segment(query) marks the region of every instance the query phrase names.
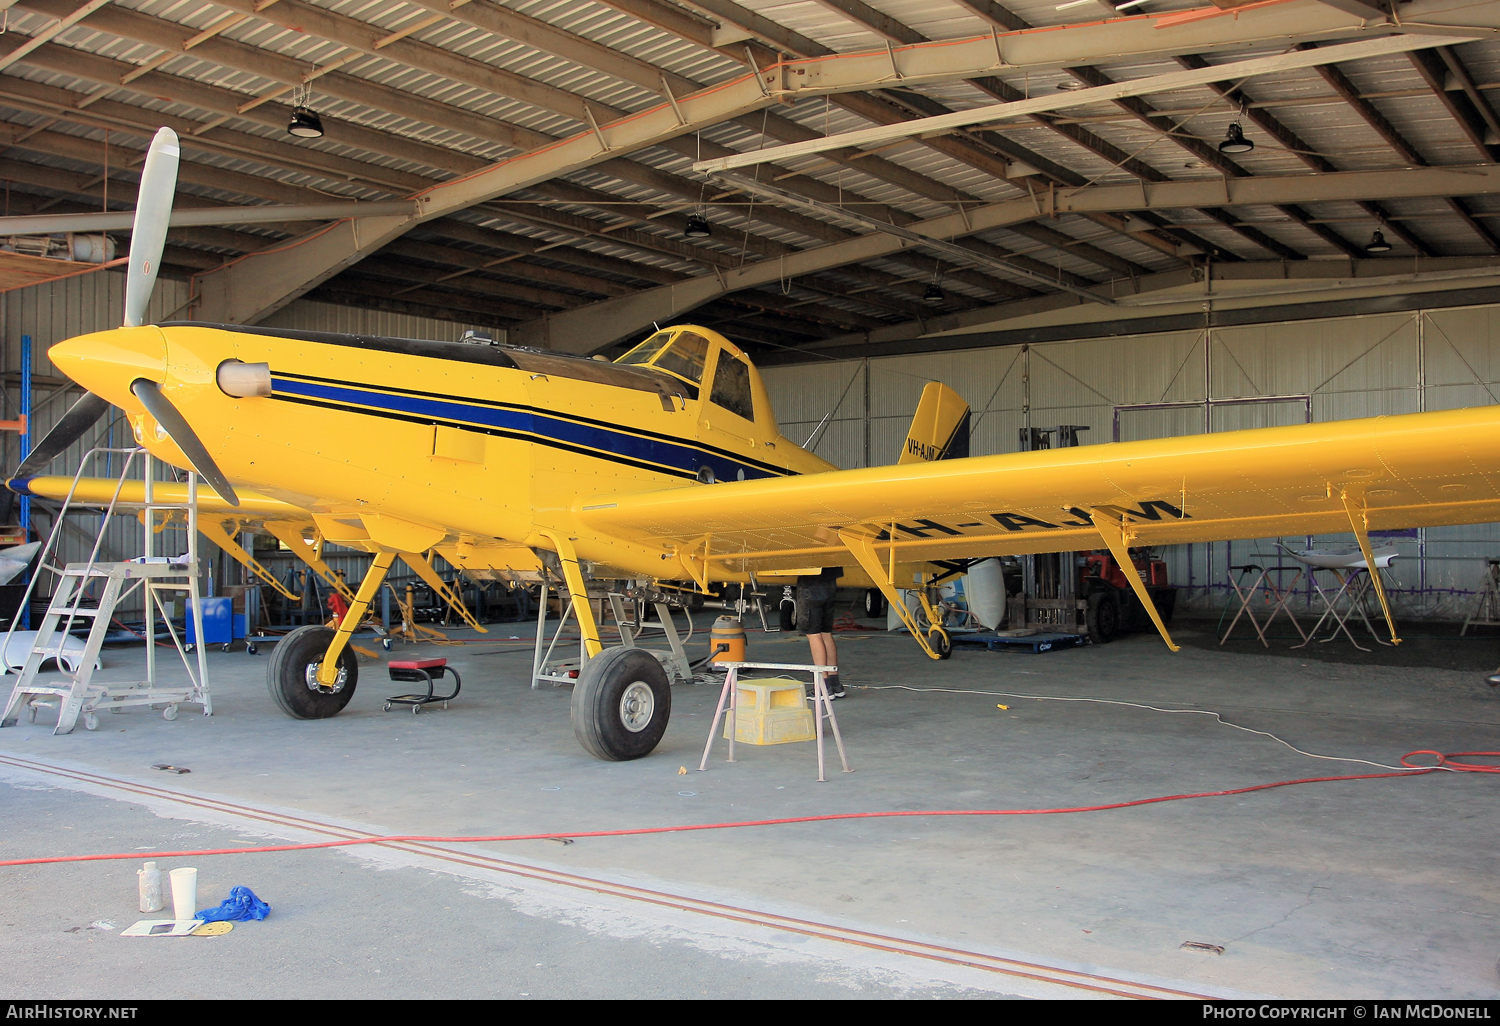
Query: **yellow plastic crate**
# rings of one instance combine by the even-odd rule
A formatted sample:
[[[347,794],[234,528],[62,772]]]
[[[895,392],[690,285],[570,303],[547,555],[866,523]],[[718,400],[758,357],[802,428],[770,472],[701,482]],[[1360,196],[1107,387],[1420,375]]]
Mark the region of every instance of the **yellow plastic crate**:
[[[786,677],[738,681],[735,740],[740,743],[766,745],[815,740],[816,735],[812,709],[808,707],[805,695],[805,683]],[[727,709],[723,738],[730,738]]]

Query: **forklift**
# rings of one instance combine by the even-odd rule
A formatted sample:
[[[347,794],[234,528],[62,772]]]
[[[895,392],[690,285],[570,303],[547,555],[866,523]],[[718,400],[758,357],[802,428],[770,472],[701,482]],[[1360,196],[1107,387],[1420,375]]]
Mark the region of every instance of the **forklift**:
[[[1020,557],[1021,588],[1008,599],[1007,628],[1027,628],[1062,634],[1083,634],[1095,643],[1108,643],[1122,632],[1155,628],[1114,557],[1107,551],[1032,554]],[[1169,583],[1166,565],[1148,548],[1130,549],[1131,557],[1164,624],[1170,622],[1175,605],[1176,591]],[[1019,430],[1021,451],[1078,446],[1078,434],[1090,429],[1084,425],[1059,425],[1054,428],[1023,428]]]

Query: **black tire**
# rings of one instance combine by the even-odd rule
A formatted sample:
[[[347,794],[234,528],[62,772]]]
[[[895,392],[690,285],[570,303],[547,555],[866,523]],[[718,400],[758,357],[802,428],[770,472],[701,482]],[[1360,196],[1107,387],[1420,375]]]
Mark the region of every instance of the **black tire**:
[[[1097,644],[1110,643],[1119,633],[1121,613],[1119,599],[1109,591],[1100,589],[1093,592],[1088,596],[1086,614],[1086,628],[1090,640]]]
[[[306,625],[286,635],[275,647],[268,668],[268,687],[279,708],[289,716],[300,719],[321,719],[336,715],[349,703],[356,689],[358,677],[357,655],[351,647],[346,647],[338,660],[343,682],[333,691],[311,688],[307,681],[309,668],[322,659],[335,635],[334,629],[321,625]]]
[[[885,615],[886,603],[884,595],[877,589],[866,589],[864,595],[864,615],[866,619],[877,619]]]
[[[654,656],[642,650],[626,648],[611,648],[590,659],[577,679],[572,696],[571,719],[576,738],[584,749],[597,758],[609,761],[626,761],[640,758],[650,753],[661,740],[670,717],[671,689],[665,670]],[[640,718],[633,724],[629,719],[632,708]]]
[[[784,600],[779,605],[779,629],[784,632],[791,632],[796,630],[796,606],[794,601]]]
[[[951,639],[943,629],[934,626],[928,632],[927,636],[928,644],[941,660],[950,659],[952,652]]]

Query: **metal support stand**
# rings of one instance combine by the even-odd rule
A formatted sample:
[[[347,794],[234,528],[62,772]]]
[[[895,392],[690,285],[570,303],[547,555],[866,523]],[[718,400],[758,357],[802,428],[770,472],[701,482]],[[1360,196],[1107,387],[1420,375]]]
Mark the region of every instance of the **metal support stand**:
[[[176,630],[161,593],[186,592],[193,621],[202,629],[198,555],[197,474],[188,474],[188,504],[166,504],[154,502],[154,460],[143,449],[94,449],[85,455],[39,559],[38,570],[21,601],[26,607],[44,568],[58,577],[50,605],[0,719],[0,728],[16,725],[23,704],[34,722],[37,705],[58,705],[57,735],[71,732],[81,715],[86,729],[96,729],[99,708],[115,711],[131,705],[164,705],[163,718],[173,720],[181,703],[201,704],[205,716],[212,713],[204,643],[196,644],[196,672],[188,657],[188,646]],[[58,570],[46,560],[56,549],[70,504],[84,470],[101,454],[121,454],[127,457],[88,559]],[[93,675],[116,606],[139,587],[143,593],[146,649],[146,680],[94,682]],[[98,557],[107,527],[137,455],[144,460],[144,554],[140,559],[124,562],[99,562]],[[82,656],[64,681],[38,683],[36,679],[43,661],[55,657],[64,669],[62,648],[77,620],[92,620]],[[188,677],[187,685],[161,686],[157,679],[155,613],[160,612]],[[185,514],[188,549],[186,557],[156,555],[158,515],[165,513],[164,521]],[[86,590],[92,581],[104,582],[96,607],[83,606]],[[0,643],[0,652],[8,651],[19,616]]]
[[[576,681],[577,673],[554,672],[550,667],[552,653],[574,611],[574,604],[571,597],[563,609],[557,627],[543,652],[543,646],[546,639],[545,621],[547,612],[548,583],[545,577],[542,579],[531,682],[533,691],[539,688],[542,681],[558,684],[571,684]]]
[[[1340,569],[1334,568],[1311,568],[1309,578],[1325,607],[1323,614],[1306,636],[1307,640],[1292,648],[1302,648],[1316,638],[1321,644],[1336,640],[1340,633],[1344,634],[1357,650],[1368,652],[1372,650],[1360,645],[1349,630],[1348,621],[1357,615],[1364,624],[1376,643],[1389,646],[1390,642],[1382,641],[1368,618],[1364,601],[1372,586],[1371,575],[1380,571],[1361,568]],[[1341,586],[1330,597],[1318,581],[1315,569],[1324,569],[1335,576]],[[1330,620],[1335,624],[1332,631],[1325,639],[1316,637],[1323,624]],[[1341,610],[1338,605],[1347,598],[1349,606]]]
[[[642,633],[649,630],[661,630],[668,642],[670,652],[653,649],[642,649],[657,657],[668,671],[669,675],[684,683],[691,682],[693,676],[689,660],[672,616],[671,607],[665,602],[650,603],[658,615],[655,622],[645,620],[642,614],[647,603],[643,602],[636,603],[636,617],[627,616],[625,609],[626,596],[617,592],[608,592],[607,597],[611,613],[619,630],[623,648],[641,648],[637,643]]]
[[[1229,567],[1229,570],[1239,572],[1239,578],[1231,577],[1230,583],[1241,606],[1218,641],[1221,646],[1226,642],[1242,616],[1249,620],[1263,646],[1269,648],[1266,632],[1277,615],[1284,613],[1306,644],[1308,637],[1286,604],[1293,594],[1303,571],[1303,567],[1263,567],[1253,564]],[[1270,614],[1263,622],[1257,619],[1251,605],[1258,589],[1264,589],[1266,603],[1272,607]],[[1279,584],[1280,573],[1293,569],[1294,575],[1289,585],[1283,586]],[[1256,571],[1256,576],[1247,589],[1243,585],[1246,575]],[[1279,580],[1271,579],[1274,573]]]
[[[1485,585],[1479,596],[1474,608],[1466,619],[1460,633],[1461,637],[1465,635],[1470,626],[1500,626],[1500,559],[1492,558],[1487,560],[1488,571]]]
[[[717,665],[728,669],[698,771],[706,771],[711,749],[727,706],[728,762],[735,762],[735,743],[737,727],[737,686],[740,669],[756,669],[811,672],[814,678],[814,707],[817,747],[818,782],[826,782],[824,752],[823,716],[826,716],[832,729],[844,772],[853,772],[849,764],[826,684],[826,675],[839,673],[837,666],[741,662],[723,662]]]

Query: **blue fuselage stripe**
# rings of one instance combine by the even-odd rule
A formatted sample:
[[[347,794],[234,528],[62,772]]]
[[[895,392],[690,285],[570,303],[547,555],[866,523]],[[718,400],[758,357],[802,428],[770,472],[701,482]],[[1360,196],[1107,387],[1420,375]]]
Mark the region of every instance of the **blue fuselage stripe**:
[[[695,475],[701,467],[709,466],[718,480],[754,479],[778,476],[765,469],[698,448],[538,414],[531,411],[484,406],[437,398],[368,390],[288,378],[273,378],[275,393],[372,408],[374,413],[386,412],[408,418],[429,419],[490,432],[532,436],[545,445],[549,440],[573,448],[597,450],[604,459],[610,454],[657,465],[680,474]]]

